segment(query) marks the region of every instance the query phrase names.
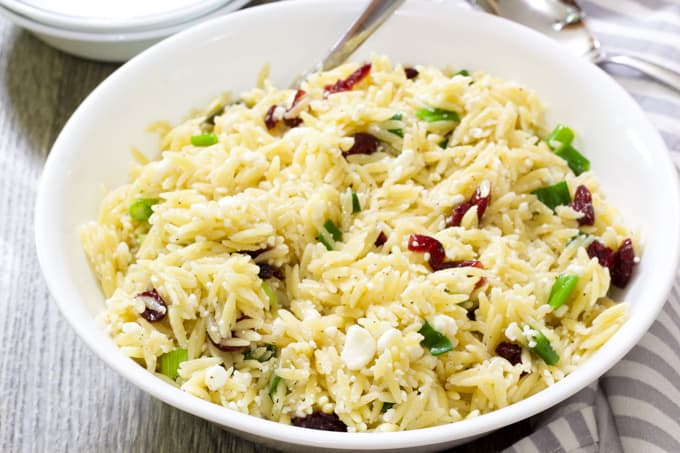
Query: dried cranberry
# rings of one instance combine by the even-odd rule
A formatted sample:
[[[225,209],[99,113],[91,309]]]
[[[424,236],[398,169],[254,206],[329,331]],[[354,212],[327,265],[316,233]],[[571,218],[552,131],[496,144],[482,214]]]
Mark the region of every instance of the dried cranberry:
[[[462,220],[468,210],[474,206],[477,206],[477,217],[480,222],[490,202],[490,191],[484,195],[482,193],[482,189],[480,185],[476,190],[472,197],[467,201],[465,201],[456,206],[450,216],[446,218],[446,227],[460,226]]]
[[[274,114],[276,110],[279,107],[276,105],[272,105],[267,111],[264,120],[264,122],[266,126],[269,130],[273,129],[276,125],[278,121],[278,120],[274,118]]]
[[[347,432],[347,427],[345,423],[341,421],[335,413],[328,414],[317,411],[304,417],[292,417],[292,424],[299,427],[320,430],[343,432]]]
[[[624,288],[630,280],[635,262],[635,253],[633,248],[631,239],[625,239],[616,253],[614,257],[613,265],[610,269],[612,283],[619,288]]]
[[[240,352],[244,351],[250,347],[248,346],[234,346],[225,344],[221,342],[216,342],[209,336],[211,335],[207,335],[210,340],[212,344],[220,350],[226,352]]]
[[[429,236],[416,234],[411,234],[408,243],[408,249],[412,251],[429,253],[429,257],[428,261],[433,270],[437,270],[443,263],[446,257],[445,251],[443,245],[437,240]]]
[[[595,214],[590,191],[583,185],[579,185],[576,190],[573,201],[570,205],[572,209],[583,214],[578,220],[579,225],[593,225],[595,220]]]
[[[267,263],[256,263],[259,268],[258,277],[262,279],[268,279],[272,277],[275,277],[283,281],[284,276],[280,268],[274,266]]]
[[[404,70],[407,79],[415,79],[419,74],[419,70],[418,72],[415,68],[409,67],[405,67]]]
[[[155,322],[163,319],[167,313],[167,305],[155,289],[154,289],[137,294],[136,297],[142,300],[145,305],[145,310],[140,315],[149,322]]]
[[[495,351],[497,355],[509,361],[513,366],[522,363],[521,355],[522,351],[521,347],[516,344],[504,341],[500,343],[497,347]]]
[[[481,262],[476,260],[460,260],[458,261],[446,261],[441,263],[436,270],[451,268],[471,267],[484,268]]]
[[[596,257],[598,260],[601,266],[611,268],[614,262],[615,254],[613,250],[607,247],[598,241],[593,241],[587,248],[587,253],[590,258]]]
[[[362,66],[355,71],[346,78],[338,80],[334,84],[324,86],[324,98],[331,94],[350,90],[370,73],[371,67],[370,63]]]
[[[381,231],[376,239],[374,243],[376,245],[375,246],[379,247],[385,244],[386,243],[388,238],[387,238],[386,234],[382,231]]]
[[[369,155],[375,153],[378,149],[379,142],[377,138],[370,134],[366,133],[357,133],[353,135],[354,143],[350,149],[342,153],[344,157],[356,154],[365,154]]]
[[[468,319],[472,321],[476,321],[476,309],[472,308],[474,309],[469,309],[466,314]]]
[[[293,128],[294,128],[300,125],[303,121],[301,118],[296,117],[294,118],[284,118],[284,122],[288,127]]]

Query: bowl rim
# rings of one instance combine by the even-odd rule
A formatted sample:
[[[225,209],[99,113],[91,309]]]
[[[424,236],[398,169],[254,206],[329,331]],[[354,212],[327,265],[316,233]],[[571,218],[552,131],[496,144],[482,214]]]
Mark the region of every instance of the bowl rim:
[[[663,307],[674,280],[680,254],[680,237],[669,238],[672,268],[658,270],[664,273],[665,286],[651,288],[648,295],[656,304],[636,319],[633,325],[615,347],[609,342],[601,348],[609,351],[588,372],[581,366],[552,386],[512,405],[475,417],[448,424],[408,431],[385,433],[340,433],[303,429],[230,410],[188,394],[169,384],[159,380],[128,358],[107,356],[108,349],[85,332],[61,288],[64,283],[56,279],[48,265],[53,258],[47,250],[51,237],[45,212],[49,205],[50,183],[59,167],[59,157],[67,151],[63,145],[78,119],[96,107],[96,100],[129,70],[142,66],[146,58],[162,53],[212,27],[226,27],[231,21],[256,19],[261,14],[288,14],[292,10],[329,4],[323,0],[292,0],[249,8],[227,16],[212,19],[182,32],[144,51],[117,70],[96,88],[78,108],[66,124],[56,140],[48,157],[38,187],[35,215],[35,235],[38,259],[50,291],[60,311],[81,339],[110,367],[144,391],[177,408],[242,433],[295,445],[342,450],[364,449],[369,450],[387,450],[441,444],[466,439],[501,428],[554,406],[584,388],[597,379],[629,352],[647,331]],[[678,178],[666,147],[658,132],[649,122],[640,108],[626,91],[607,75],[586,61],[567,56],[582,71],[611,85],[644,120],[644,124],[659,145],[659,157],[666,164],[664,173],[658,175],[674,190],[668,194],[673,205],[667,221],[680,233],[680,201],[678,193]],[[408,1],[397,14],[435,14],[445,7],[490,27],[503,27],[542,43],[558,51],[562,48],[543,35],[506,20],[476,11],[462,9],[453,5]],[[357,10],[364,2],[360,0],[348,0],[343,6]]]

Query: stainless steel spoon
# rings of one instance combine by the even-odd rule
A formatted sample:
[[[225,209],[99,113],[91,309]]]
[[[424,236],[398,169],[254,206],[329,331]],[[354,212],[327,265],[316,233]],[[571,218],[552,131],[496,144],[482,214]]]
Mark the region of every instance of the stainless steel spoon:
[[[582,10],[575,0],[466,0],[485,11],[514,21],[538,31],[550,37],[563,44],[574,53],[579,56],[583,56],[598,65],[611,63],[631,67],[664,84],[680,92],[680,73],[664,67],[645,59],[635,56],[606,53],[601,47],[599,42],[587,26],[585,16]]]
[[[356,19],[345,33],[331,48],[323,60],[308,71],[299,76],[292,84],[291,88],[299,88],[300,84],[311,74],[320,71],[330,70],[341,64],[370,36],[397,10],[404,0],[371,0],[359,18]]]

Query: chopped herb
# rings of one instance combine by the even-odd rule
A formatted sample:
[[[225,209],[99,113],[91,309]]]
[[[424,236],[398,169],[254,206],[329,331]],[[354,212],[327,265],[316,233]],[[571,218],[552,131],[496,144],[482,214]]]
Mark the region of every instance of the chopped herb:
[[[421,120],[427,122],[450,121],[459,121],[459,115],[455,111],[451,111],[438,108],[426,107],[416,111],[416,117]]]
[[[433,356],[437,356],[443,354],[452,350],[453,348],[451,341],[443,334],[435,329],[425,320],[423,325],[418,333],[424,337],[420,344],[428,349]]]
[[[557,278],[552,287],[548,302],[554,311],[564,304],[575,288],[579,280],[579,276],[575,275],[563,274]]]
[[[442,140],[438,145],[440,148],[445,149],[447,148],[449,141],[448,137],[447,139]]]
[[[160,372],[164,375],[174,380],[178,377],[178,370],[180,364],[188,359],[188,353],[186,349],[178,348],[170,352],[161,355],[160,360]]]
[[[543,203],[554,211],[557,206],[562,205],[569,205],[571,202],[571,198],[568,187],[565,181],[562,181],[554,185],[538,189],[532,192]]]
[[[139,221],[147,221],[153,213],[152,206],[158,203],[161,200],[154,198],[139,198],[132,202],[129,208],[129,214],[134,220]]]
[[[400,112],[396,113],[390,118],[391,120],[400,121],[403,119],[403,116]]]
[[[272,288],[271,287],[268,282],[263,280],[261,286],[268,298],[269,303],[270,307],[273,307],[276,303],[276,295]]]
[[[356,214],[357,213],[361,212],[361,206],[356,192],[352,191],[351,193],[352,201],[352,213]]]
[[[281,377],[275,374],[274,374],[270,383],[269,389],[268,393],[273,402],[273,400],[274,395],[278,392],[277,391],[280,383],[282,379]]]
[[[276,345],[269,344],[265,344],[265,345],[257,347],[248,351],[244,355],[244,360],[256,360],[259,362],[265,362],[269,360],[276,355],[277,349]]]
[[[219,142],[216,134],[212,133],[196,135],[191,137],[191,144],[195,146],[202,147],[210,146]]]
[[[403,129],[399,128],[397,129],[390,129],[387,131],[402,138],[404,137]],[[401,113],[395,113],[389,120],[402,121],[403,117]]]
[[[324,227],[331,235],[334,241],[341,241],[342,239],[342,233],[337,227],[332,220],[329,219],[324,223]]]
[[[467,69],[463,69],[453,74],[455,75],[459,75],[467,77],[471,76],[470,75],[469,71]]]
[[[552,347],[549,341],[542,332],[538,331],[533,340],[536,345],[531,348],[547,365],[556,365],[559,361],[559,356]]]
[[[393,407],[395,403],[393,402],[383,402],[381,410],[381,413],[385,413],[385,412]]]
[[[577,150],[569,144],[566,144],[556,151],[554,153],[566,161],[569,167],[577,176],[590,169],[590,161]]]

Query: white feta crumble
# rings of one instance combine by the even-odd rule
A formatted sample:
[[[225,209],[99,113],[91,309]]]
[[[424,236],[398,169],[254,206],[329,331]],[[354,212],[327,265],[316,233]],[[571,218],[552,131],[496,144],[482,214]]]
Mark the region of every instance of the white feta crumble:
[[[376,351],[376,342],[369,332],[365,329],[357,325],[351,325],[347,331],[345,342],[341,355],[341,359],[350,370],[360,370],[372,360]]]
[[[505,328],[505,335],[508,340],[515,342],[519,340],[523,334],[522,329],[521,330],[516,322],[512,322]]]
[[[457,333],[458,327],[456,321],[452,318],[446,315],[440,314],[436,314],[432,319],[432,326],[437,330],[446,336],[450,340],[454,338]]]
[[[136,335],[141,334],[143,330],[141,326],[135,322],[127,322],[122,325],[122,331],[127,334],[132,334]]]
[[[215,391],[219,389],[226,384],[228,378],[228,374],[226,370],[220,365],[215,365],[206,369],[204,381],[207,386],[211,391]]]
[[[400,331],[394,328],[390,328],[385,331],[379,338],[377,343],[377,347],[378,353],[382,353],[396,343],[401,336]]]

